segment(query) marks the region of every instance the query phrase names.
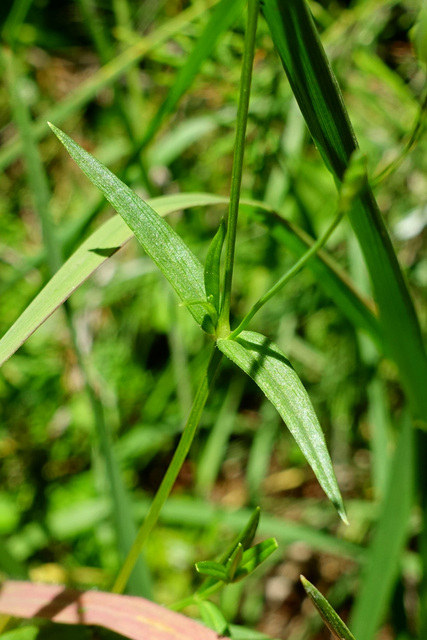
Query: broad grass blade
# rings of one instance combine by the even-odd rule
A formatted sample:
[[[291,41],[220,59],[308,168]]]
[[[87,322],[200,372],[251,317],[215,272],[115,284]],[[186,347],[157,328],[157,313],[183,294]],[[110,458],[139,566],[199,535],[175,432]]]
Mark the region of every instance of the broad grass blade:
[[[133,237],[133,233],[120,216],[116,215],[105,223],[84,242],[47,284],[21,315],[0,341],[0,367],[25,341],[90,275],[125,243]],[[207,194],[189,194],[157,198],[149,201],[160,215],[165,215],[178,209],[194,206],[201,206],[209,204],[228,204],[228,199]],[[200,268],[203,273],[203,268],[200,263]]]
[[[415,461],[413,440],[414,436],[410,417],[406,411],[403,422],[392,465],[393,472],[389,474],[389,480],[382,511],[370,549],[358,596],[352,610],[351,625],[356,637],[365,640],[373,640],[380,624],[381,624],[388,608],[393,589],[400,567],[403,549],[408,535],[408,527],[413,502]]]
[[[219,349],[255,381],[275,407],[291,432],[317,477],[326,494],[338,511],[342,519],[346,521],[345,509],[335,476],[323,433],[307,393],[299,378],[284,354],[273,342],[263,335],[253,332],[244,331],[234,340],[221,339],[216,343]]]
[[[264,0],[263,7],[264,14],[293,91],[311,134],[325,162],[337,181],[341,181],[351,156],[357,144],[336,79],[330,67],[305,0]],[[413,304],[382,218],[372,192],[368,189],[354,204],[349,214],[351,223],[360,243],[370,274],[379,308],[386,348],[398,364],[405,389],[417,417],[427,421],[427,395],[424,390],[427,377],[427,358]]]

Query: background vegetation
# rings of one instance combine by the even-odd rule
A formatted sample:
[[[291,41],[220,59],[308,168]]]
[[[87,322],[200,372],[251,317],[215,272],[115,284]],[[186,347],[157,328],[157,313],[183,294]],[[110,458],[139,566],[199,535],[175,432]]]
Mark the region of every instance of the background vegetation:
[[[193,563],[216,556],[245,522],[252,506],[261,505],[261,537],[276,536],[280,548],[254,576],[223,591],[220,604],[227,618],[275,637],[293,640],[329,638],[329,633],[305,598],[297,577],[303,572],[347,619],[351,609],[356,629],[370,613],[364,593],[371,593],[382,640],[415,638],[422,559],[419,554],[420,508],[412,509],[403,445],[395,443],[408,422],[396,364],[381,354],[375,321],[371,330],[325,289],[323,278],[306,268],[254,319],[252,327],[272,337],[286,353],[307,387],[325,433],[351,523],[347,528],[339,520],[290,435],[254,383],[225,361],[204,414],[198,435],[146,551],[145,595],[168,605],[189,595],[199,582]],[[0,333],[4,334],[49,278],[51,273],[111,211],[49,131],[45,121],[53,121],[108,166],[144,197],[201,191],[228,197],[245,18],[242,6],[230,28],[220,33],[180,101],[173,102],[178,73],[198,42],[204,42],[214,2],[76,0],[60,2],[15,0],[12,6],[2,5],[2,53],[0,181]],[[171,459],[206,359],[206,340],[137,243],[132,240],[70,298],[69,310],[85,374],[76,356],[64,310],[57,311],[2,369],[0,376],[0,500],[1,568],[6,575],[64,582],[72,586],[110,588],[121,562],[106,472],[86,380],[99,396],[137,522],[141,521]],[[398,157],[409,139],[422,104],[425,74],[411,46],[411,32],[421,4],[411,0],[356,0],[350,4],[326,1],[310,3],[372,177]],[[305,233],[316,238],[327,226],[336,207],[336,190],[298,110],[264,19],[259,22],[241,196],[264,201]],[[397,169],[376,186],[375,192],[411,291],[425,337],[427,268],[425,225],[427,221],[427,143],[423,136]],[[295,246],[247,207],[241,209],[232,311],[239,318],[295,261]],[[369,279],[352,229],[345,219],[328,243],[328,253],[373,309]],[[226,208],[216,205],[172,214],[168,219],[202,260]],[[45,175],[30,152],[29,139],[36,140]],[[401,544],[394,548],[392,538],[404,518]],[[55,227],[38,214],[48,207]],[[365,569],[379,562],[374,578]],[[381,556],[376,535],[384,531]],[[385,559],[390,558],[393,572],[387,575]]]

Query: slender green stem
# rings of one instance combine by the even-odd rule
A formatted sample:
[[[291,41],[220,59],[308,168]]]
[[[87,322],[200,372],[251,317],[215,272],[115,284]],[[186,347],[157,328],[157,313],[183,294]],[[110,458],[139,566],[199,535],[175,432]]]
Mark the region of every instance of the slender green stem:
[[[58,270],[62,262],[62,258],[59,246],[56,240],[56,231],[50,213],[50,193],[47,179],[33,135],[33,131],[30,113],[22,94],[22,78],[19,72],[19,63],[12,50],[5,47],[0,52],[0,57],[5,67],[8,86],[10,92],[13,117],[15,121],[24,146],[24,156],[29,184],[34,198],[35,207],[40,219],[44,243],[48,265],[52,275]]]
[[[241,182],[247,121],[255,44],[255,40],[259,8],[259,0],[249,0],[248,9],[248,16],[241,76],[239,101],[237,117],[236,135],[231,183],[230,203],[228,221],[224,281],[223,299],[219,322],[219,336],[226,336],[229,332],[229,320],[234,259]]]
[[[278,282],[265,293],[255,304],[243,319],[237,328],[229,335],[229,339],[234,339],[246,328],[250,321],[254,316],[273,296],[277,294],[290,279],[323,247],[345,214],[344,211],[339,210],[336,214],[331,224],[322,236],[320,236],[307,252],[280,278]]]
[[[217,582],[207,589],[196,593],[169,606],[168,608],[174,611],[180,611],[189,606],[197,603],[207,599],[225,587],[227,583],[221,582]]]
[[[422,102],[414,125],[410,136],[407,142],[401,152],[396,159],[389,164],[381,171],[376,175],[370,185],[374,187],[379,184],[399,167],[415,145],[416,145],[422,134],[425,126],[425,120],[427,112],[427,93]]]
[[[147,540],[149,535],[157,522],[160,512],[172,489],[178,474],[184,462],[193,440],[206,402],[222,357],[221,352],[213,347],[208,365],[195,397],[192,408],[176,451],[148,512],[129,553],[113,586],[113,593],[122,593],[126,586],[129,577],[143,547]]]

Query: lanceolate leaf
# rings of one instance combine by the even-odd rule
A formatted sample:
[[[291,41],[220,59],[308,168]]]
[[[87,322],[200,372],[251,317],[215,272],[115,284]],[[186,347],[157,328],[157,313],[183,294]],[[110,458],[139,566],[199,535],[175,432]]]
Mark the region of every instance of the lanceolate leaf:
[[[339,640],[355,640],[353,635],[326,599],[304,576],[300,576],[301,581],[307,594],[319,612],[322,618],[329,629]]]
[[[53,277],[25,310],[0,341],[0,367],[23,343],[93,272],[126,242],[133,237],[133,233],[118,214],[105,223],[88,238]],[[228,203],[228,199],[207,194],[179,194],[172,196],[167,196],[151,200],[150,205],[161,215],[165,215],[175,210],[193,206]]]
[[[75,161],[95,186],[99,188],[106,198],[123,218],[147,253],[153,260],[168,280],[182,301],[186,303],[205,298],[203,267],[178,234],[146,203],[102,164],[54,125],[49,125]],[[202,305],[192,304],[187,307],[197,323],[203,327],[205,322],[211,322]]]
[[[244,331],[234,340],[220,339],[217,343],[219,349],[253,379],[276,408],[294,437],[317,477],[326,494],[337,509],[341,517],[346,521],[345,509],[335,476],[323,433],[307,393],[299,378],[284,354],[273,342],[263,335],[253,332]]]

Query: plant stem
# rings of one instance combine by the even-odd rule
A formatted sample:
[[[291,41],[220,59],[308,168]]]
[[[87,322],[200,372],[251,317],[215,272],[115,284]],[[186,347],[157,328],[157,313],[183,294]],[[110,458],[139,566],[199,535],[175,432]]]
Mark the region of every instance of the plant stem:
[[[372,187],[376,187],[379,184],[399,167],[419,140],[423,133],[427,111],[427,92],[422,102],[414,125],[410,137],[402,150],[395,160],[394,160],[375,176],[371,184]]]
[[[171,491],[180,470],[184,462],[193,440],[205,405],[221,360],[222,354],[214,346],[212,350],[207,368],[196,394],[191,411],[176,451],[152,503],[148,513],[141,527],[129,553],[111,590],[115,593],[123,593],[129,577],[142,549],[157,521],[161,510]]]
[[[229,320],[234,259],[241,183],[245,140],[252,73],[255,45],[255,40],[259,8],[259,0],[249,0],[248,7],[248,17],[245,38],[240,87],[240,92],[237,118],[236,135],[231,182],[231,189],[227,233],[223,298],[218,328],[218,332],[221,337],[225,337],[229,333],[230,327]]]
[[[209,598],[216,593],[225,587],[227,583],[218,582],[213,585],[207,589],[201,592],[197,592],[194,594],[184,599],[173,604],[168,607],[171,610],[176,611],[180,611],[189,606],[196,604]]]
[[[250,321],[254,316],[273,296],[277,294],[290,279],[323,247],[345,214],[344,211],[339,210],[336,214],[331,224],[322,236],[320,236],[307,252],[280,278],[278,282],[273,285],[255,304],[252,308],[246,315],[236,329],[233,330],[228,337],[234,339],[246,328]]]

